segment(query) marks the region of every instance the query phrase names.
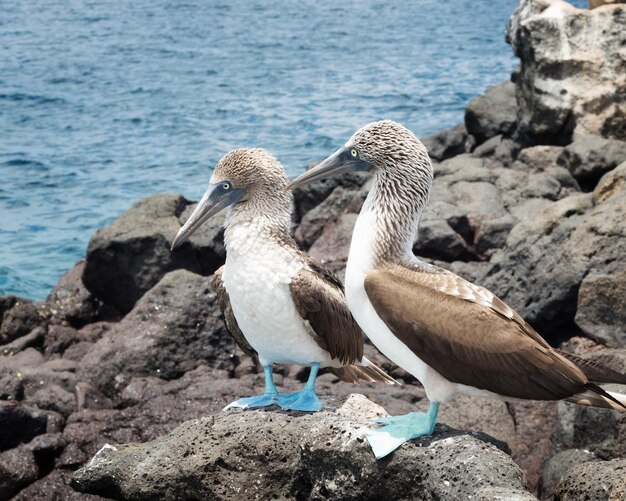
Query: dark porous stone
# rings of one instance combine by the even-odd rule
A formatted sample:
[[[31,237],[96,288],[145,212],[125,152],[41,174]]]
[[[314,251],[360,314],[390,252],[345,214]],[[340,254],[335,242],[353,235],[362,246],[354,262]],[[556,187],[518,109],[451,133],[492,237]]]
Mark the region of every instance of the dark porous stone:
[[[592,191],[601,177],[607,172],[613,169],[619,164],[626,161],[626,141],[605,138],[595,135],[584,135],[565,147],[557,159],[557,163],[567,169],[581,185],[585,191]]]
[[[305,250],[309,249],[322,234],[327,227],[334,225],[341,215],[348,212],[357,213],[360,209],[366,195],[364,191],[359,188],[348,188],[341,186],[337,186],[325,199],[325,200],[309,211],[303,216],[294,234],[294,237],[299,246]]]
[[[86,261],[81,260],[72,268],[65,273],[59,280],[48,296],[45,303],[45,310],[49,315],[50,322],[55,323],[67,322],[72,326],[79,328],[88,323],[93,322],[97,318],[100,307],[98,302],[87,289],[83,283],[82,278]]]
[[[78,374],[80,380],[89,382],[109,396],[115,395],[116,389],[123,387],[131,376],[152,375],[168,379],[175,378],[203,363],[208,363],[223,368],[232,366],[230,355],[235,349],[234,341],[226,332],[220,319],[215,294],[209,289],[209,278],[183,270],[176,270],[165,275],[158,284],[142,297],[130,313],[103,335],[89,350],[80,363]]]
[[[555,490],[554,501],[593,500],[622,500],[626,498],[626,459],[616,459],[609,461],[591,461],[573,466],[560,481]]]
[[[440,132],[421,140],[428,150],[429,156],[434,160],[441,161],[463,153],[467,153],[471,151],[475,143],[475,139],[468,134],[465,124],[459,124],[451,129]]]
[[[23,446],[3,452],[0,452],[0,499],[9,499],[23,487],[28,485],[37,479],[39,471],[35,459],[34,453]]]
[[[483,95],[476,98],[469,103],[465,111],[465,125],[469,134],[475,137],[478,145],[493,137],[502,134],[506,136],[511,134],[515,128],[517,111],[515,93],[515,86],[512,82],[508,81],[491,88]]]
[[[462,432],[440,425],[433,436],[408,443],[384,460],[375,460],[363,436],[364,426],[385,411],[360,395],[352,395],[338,409],[314,414],[256,411],[222,413],[184,423],[168,435],[146,444],[108,445],[100,450],[89,464],[75,473],[72,486],[79,491],[127,500],[140,498],[146,500],[274,498],[318,499],[322,497],[337,499],[388,499],[391,492],[394,499],[493,499],[498,492],[510,499],[529,500],[535,499],[526,489],[523,474],[506,453],[497,447],[504,445],[483,434]]]
[[[41,320],[36,306],[29,300],[13,296],[2,296],[0,303],[0,345],[9,343],[29,333],[40,324]]]
[[[39,348],[43,343],[45,338],[46,332],[44,327],[35,327],[29,334],[19,337],[11,342],[0,347],[0,357],[4,356],[4,357],[18,354],[30,348]]]
[[[609,346],[620,347],[626,346],[626,294],[626,269],[609,274],[591,274],[585,277],[581,284],[578,294],[578,302],[575,319],[576,323],[588,337],[605,344]]]
[[[541,495],[542,499],[552,499],[555,489],[559,482],[564,476],[569,469],[576,465],[597,459],[595,455],[589,451],[581,449],[568,449],[559,452],[549,459],[544,466],[541,478]]]
[[[592,271],[600,270],[604,273],[614,273],[626,266],[626,227],[623,223],[626,218],[626,192],[624,184],[614,183],[599,198],[594,194],[574,194],[555,202],[514,226],[506,241],[506,245],[493,256],[482,284],[491,290],[516,310],[543,334],[549,337],[554,332],[556,342],[563,337],[563,325],[573,325],[577,307],[579,286]]]
[[[12,498],[12,501],[93,501],[105,500],[107,498],[77,492],[70,487],[71,476],[73,471],[64,469],[55,469],[47,475],[37,480],[22,490]]]
[[[304,185],[296,187],[293,191],[295,208],[293,216],[294,223],[299,223],[305,214],[323,202],[337,187],[341,187],[349,191],[357,191],[370,178],[370,174],[358,172],[323,179]]]
[[[0,451],[9,449],[19,444],[28,442],[38,435],[46,432],[47,420],[47,416],[45,412],[13,401],[0,401]]]
[[[173,238],[193,208],[193,204],[179,195],[160,195],[143,199],[135,204],[109,226],[98,231],[90,241],[83,276],[83,281],[88,290],[97,298],[122,313],[130,311],[138,299],[158,282],[168,271],[183,268],[208,276],[223,263],[225,255],[223,244],[223,214],[214,217],[195,232],[190,239],[172,252],[170,248]]]

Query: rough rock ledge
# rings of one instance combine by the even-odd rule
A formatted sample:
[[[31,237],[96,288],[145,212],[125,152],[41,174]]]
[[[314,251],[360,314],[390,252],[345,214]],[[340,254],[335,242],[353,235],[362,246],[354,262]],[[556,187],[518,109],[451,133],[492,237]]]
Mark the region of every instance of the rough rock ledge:
[[[314,414],[259,410],[226,412],[185,422],[167,435],[143,444],[105,445],[89,463],[75,473],[71,484],[76,490],[122,500],[323,499],[419,499],[530,500],[537,499],[528,492],[522,472],[509,456],[506,444],[481,433],[470,433],[439,425],[434,435],[404,445],[388,458],[376,461],[364,437],[368,424],[377,417],[386,416],[385,410],[362,395],[352,394],[337,408]]]

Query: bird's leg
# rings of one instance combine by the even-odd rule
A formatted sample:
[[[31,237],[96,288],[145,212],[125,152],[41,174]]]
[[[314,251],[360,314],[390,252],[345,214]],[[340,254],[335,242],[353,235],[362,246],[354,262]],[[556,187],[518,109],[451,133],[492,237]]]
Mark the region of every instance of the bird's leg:
[[[393,416],[376,420],[376,422],[385,425],[368,433],[367,438],[377,459],[386,456],[395,450],[406,441],[420,437],[432,434],[435,426],[439,407],[439,402],[431,402],[427,412],[416,412],[398,416]]]
[[[291,394],[279,396],[278,405],[284,409],[313,412],[322,410],[322,403],[317,396],[315,392],[315,384],[320,364],[316,362],[311,364],[311,368],[308,380],[304,387],[301,391]]]
[[[262,395],[249,397],[243,397],[227,405],[223,410],[235,407],[242,408],[246,408],[263,407],[277,404],[279,396],[275,385],[273,381],[272,364],[264,365],[265,391]]]

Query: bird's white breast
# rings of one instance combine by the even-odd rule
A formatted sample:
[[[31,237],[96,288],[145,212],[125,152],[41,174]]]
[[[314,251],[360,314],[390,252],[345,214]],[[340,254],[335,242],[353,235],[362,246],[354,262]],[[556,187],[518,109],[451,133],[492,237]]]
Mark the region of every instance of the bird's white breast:
[[[368,208],[366,203],[357,220],[353,234],[346,272],[346,282],[345,287],[347,303],[355,319],[365,333],[379,350],[389,359],[417,378],[423,385],[429,399],[434,401],[443,402],[447,400],[456,389],[456,385],[448,381],[427,365],[401,341],[395,336],[376,312],[367,295],[364,285],[365,278],[375,267],[375,244],[377,236],[377,224],[375,216],[372,210]]]
[[[261,363],[288,363],[309,364],[313,362],[326,363],[330,357],[311,337],[306,329],[305,322],[298,313],[293,302],[289,287],[292,277],[306,265],[293,250],[270,238],[251,222],[232,224],[226,235],[227,255],[223,278],[225,287],[228,293],[234,315],[242,332],[252,347],[258,352]]]

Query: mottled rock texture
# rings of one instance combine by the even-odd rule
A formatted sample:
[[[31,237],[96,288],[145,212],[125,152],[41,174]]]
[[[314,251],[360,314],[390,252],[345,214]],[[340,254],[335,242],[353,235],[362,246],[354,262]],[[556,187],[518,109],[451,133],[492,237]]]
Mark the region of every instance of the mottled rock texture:
[[[575,136],[594,134],[622,140],[626,139],[626,12],[623,4],[608,5],[593,10],[579,9],[562,0],[522,0],[510,20],[507,37],[521,63],[520,74],[516,81],[517,111],[517,133],[523,140],[537,144],[566,144]]]
[[[503,450],[507,447],[485,435],[465,433],[441,425],[432,437],[406,444],[390,458],[376,462],[362,435],[371,419],[387,414],[383,410],[360,395],[353,395],[339,408],[314,415],[264,411],[230,412],[186,422],[166,436],[145,444],[105,445],[89,464],[74,474],[73,486],[81,491],[102,494],[121,500],[252,499],[290,498],[303,499],[329,498],[334,499],[492,499],[499,495],[511,499],[536,499],[526,490],[523,473]]]

